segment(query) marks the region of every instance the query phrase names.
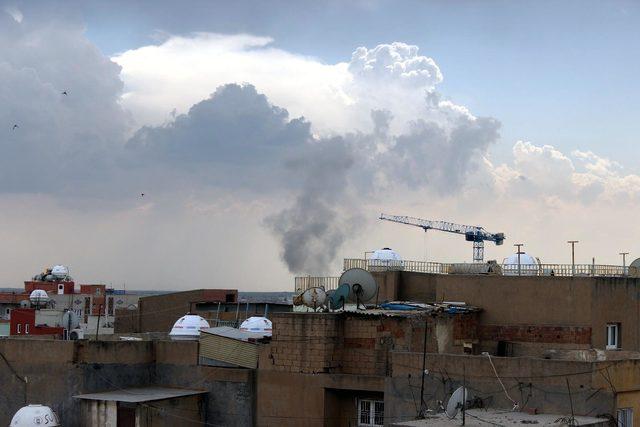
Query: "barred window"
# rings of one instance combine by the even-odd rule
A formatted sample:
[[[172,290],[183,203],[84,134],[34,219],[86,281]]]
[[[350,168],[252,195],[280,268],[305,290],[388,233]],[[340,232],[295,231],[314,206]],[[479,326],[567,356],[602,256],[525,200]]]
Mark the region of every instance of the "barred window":
[[[358,426],[369,427],[376,427],[384,425],[384,402],[379,400],[362,399],[358,399]]]

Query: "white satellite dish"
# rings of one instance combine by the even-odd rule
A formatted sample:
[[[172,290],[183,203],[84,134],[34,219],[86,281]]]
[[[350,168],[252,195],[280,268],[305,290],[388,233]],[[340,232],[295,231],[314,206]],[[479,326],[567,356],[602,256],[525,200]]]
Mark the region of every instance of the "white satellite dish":
[[[377,296],[378,290],[378,286],[372,275],[366,270],[358,268],[353,268],[344,272],[339,279],[339,285],[347,284],[349,286],[350,290],[348,298],[350,302],[363,303],[371,301]]]
[[[71,310],[67,310],[64,314],[62,320],[62,326],[68,330],[69,331],[79,328],[80,320],[78,316],[75,312]]]
[[[455,390],[449,399],[446,409],[446,413],[449,418],[453,418],[457,415],[459,410],[467,400],[467,390],[461,386]]]

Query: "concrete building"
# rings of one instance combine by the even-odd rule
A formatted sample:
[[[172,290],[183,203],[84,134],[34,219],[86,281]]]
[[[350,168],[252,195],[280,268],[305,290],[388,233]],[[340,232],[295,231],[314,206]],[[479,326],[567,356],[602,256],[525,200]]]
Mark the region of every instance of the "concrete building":
[[[148,427],[171,427],[176,425],[185,426],[200,426],[204,424],[205,416],[202,397],[208,392],[201,390],[167,387],[148,386],[120,389],[113,391],[78,395],[73,397],[82,401],[80,419],[85,426],[100,427],[123,426]]]
[[[238,295],[237,290],[223,289],[201,289],[195,290],[169,293],[143,297],[139,299],[138,307],[130,309],[118,309],[114,325],[115,333],[132,333],[169,331],[176,320],[187,313],[196,313],[195,308],[197,304],[205,304],[230,303],[235,307]]]

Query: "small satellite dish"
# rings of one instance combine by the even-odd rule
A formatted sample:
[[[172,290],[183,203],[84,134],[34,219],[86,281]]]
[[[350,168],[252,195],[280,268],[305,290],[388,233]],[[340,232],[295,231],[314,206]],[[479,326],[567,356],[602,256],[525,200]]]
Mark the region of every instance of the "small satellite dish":
[[[328,294],[329,302],[329,307],[334,310],[343,308],[346,301],[348,301],[350,292],[350,287],[347,283],[343,283],[336,289],[332,291]]]
[[[80,320],[78,316],[74,311],[69,310],[64,313],[62,320],[62,327],[65,328],[70,331],[79,327]]]
[[[449,418],[453,418],[457,415],[459,410],[463,405],[466,402],[468,393],[466,389],[461,386],[455,390],[448,401],[446,409],[446,413]]]
[[[349,293],[348,300],[357,304],[369,302],[375,298],[378,292],[378,286],[372,275],[366,270],[358,268],[353,268],[344,272],[339,279],[340,286],[345,285],[349,286]]]

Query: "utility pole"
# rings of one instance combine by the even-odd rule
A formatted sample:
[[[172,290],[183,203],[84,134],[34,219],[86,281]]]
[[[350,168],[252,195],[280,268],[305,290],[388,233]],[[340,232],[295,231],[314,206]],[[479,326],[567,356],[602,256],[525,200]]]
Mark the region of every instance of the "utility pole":
[[[523,244],[518,243],[513,245],[516,247],[517,247],[517,252],[518,270],[518,276],[521,276],[521,254],[523,254],[522,250],[521,252],[521,246],[522,248]]]
[[[99,305],[99,313],[97,321],[96,332],[96,334],[95,339],[98,340],[98,335],[99,331],[100,321],[103,305]]]
[[[466,395],[466,367],[464,363],[463,364],[463,390],[462,417],[462,425],[465,426],[466,422],[466,400],[467,396]]]
[[[429,318],[425,317],[424,330],[423,355],[422,371],[421,380],[421,393],[420,398],[421,402],[420,409],[420,417],[424,418],[426,413],[426,403],[424,400],[424,390],[426,371],[426,362],[427,340],[427,333],[428,319]]]
[[[622,255],[623,263],[623,275],[627,276],[626,267],[626,255],[630,254],[627,252],[622,252],[618,254],[621,255]]]
[[[569,240],[571,241],[567,241],[567,243],[571,244],[572,250],[572,276],[575,276],[575,244],[579,242],[580,241],[574,240]]]

